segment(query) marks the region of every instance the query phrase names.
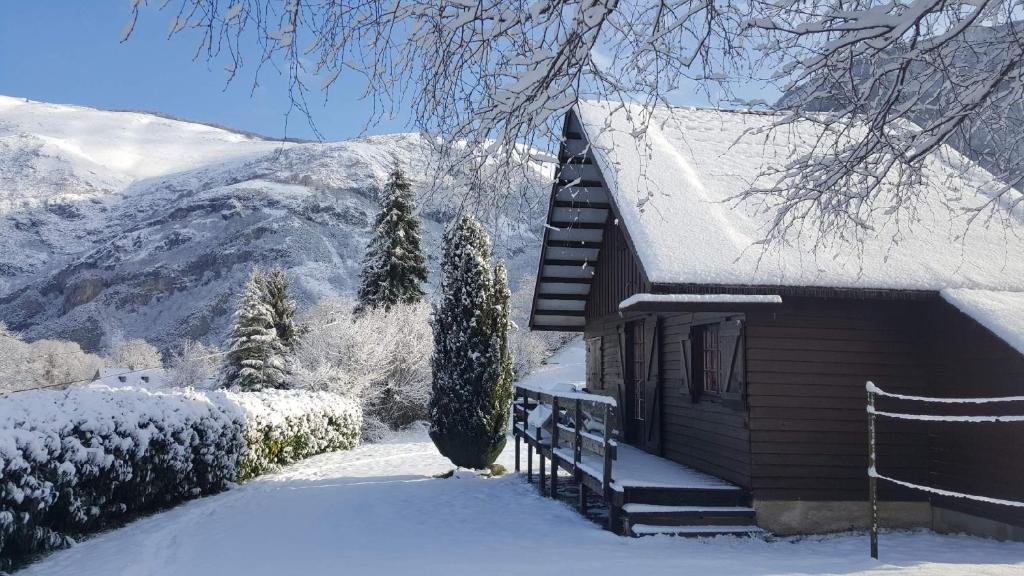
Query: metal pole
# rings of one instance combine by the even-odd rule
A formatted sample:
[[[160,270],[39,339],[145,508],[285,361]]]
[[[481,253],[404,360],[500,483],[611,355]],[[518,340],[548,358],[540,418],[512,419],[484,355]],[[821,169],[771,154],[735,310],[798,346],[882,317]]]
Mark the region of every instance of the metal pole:
[[[876,458],[875,400],[874,385],[870,380],[867,384],[867,396],[869,459],[868,477],[869,481],[869,495],[871,510],[870,551],[872,559],[878,559],[878,533],[879,529],[878,514],[878,506]]]

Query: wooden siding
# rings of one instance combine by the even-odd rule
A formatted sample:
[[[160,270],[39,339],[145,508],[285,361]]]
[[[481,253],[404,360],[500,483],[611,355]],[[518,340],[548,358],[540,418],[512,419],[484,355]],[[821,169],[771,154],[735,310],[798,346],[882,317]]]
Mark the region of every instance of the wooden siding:
[[[1024,356],[980,325],[944,302],[936,302],[929,308],[922,334],[929,336],[928,346],[932,353],[931,377],[935,385],[932,395],[956,397],[1024,396]],[[950,490],[1024,502],[1024,423],[935,423],[930,425],[930,446],[932,467],[927,484]],[[979,503],[967,500],[937,497],[933,501],[935,505],[1024,527],[1024,510]],[[1024,402],[1008,404],[967,405],[961,404],[942,407],[927,413],[952,414],[1024,414]],[[905,402],[899,407],[918,408],[921,404]]]
[[[892,391],[919,394],[925,392],[927,377],[914,334],[920,325],[919,307],[910,302],[834,300],[830,299],[787,297],[782,305],[769,311],[753,310],[747,315],[748,410],[751,439],[751,488],[756,499],[857,500],[867,498],[867,476],[866,380],[871,380]],[[925,423],[878,420],[879,470],[914,483],[926,479],[929,464],[927,453],[928,429]],[[884,499],[921,500],[927,496],[883,484],[880,491]]]
[[[603,242],[595,269],[595,273],[585,308],[586,322],[597,321],[611,314],[616,314],[621,301],[635,294],[650,291],[650,286],[634,253],[630,248],[618,218],[609,218],[605,225],[603,237]]]

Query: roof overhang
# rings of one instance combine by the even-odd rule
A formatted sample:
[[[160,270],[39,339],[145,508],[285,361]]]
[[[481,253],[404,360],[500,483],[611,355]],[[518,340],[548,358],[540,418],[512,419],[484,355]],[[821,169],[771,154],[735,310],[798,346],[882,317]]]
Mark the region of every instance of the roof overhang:
[[[631,296],[620,303],[618,307],[621,313],[632,312],[662,312],[684,310],[716,311],[723,310],[734,310],[739,307],[780,305],[783,301],[780,295],[740,294],[654,294],[642,293]]]
[[[559,155],[559,167],[553,185],[545,229],[530,319],[530,329],[540,331],[582,331],[585,324],[585,309],[595,272],[595,268],[604,238],[604,229],[612,210],[608,193],[578,119],[571,112],[566,115]]]

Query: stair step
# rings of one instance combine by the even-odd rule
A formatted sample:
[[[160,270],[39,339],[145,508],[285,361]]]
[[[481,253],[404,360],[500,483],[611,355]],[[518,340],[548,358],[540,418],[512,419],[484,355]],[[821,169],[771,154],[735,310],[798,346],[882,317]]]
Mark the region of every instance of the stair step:
[[[764,530],[754,525],[704,525],[682,526],[668,526],[644,524],[631,525],[631,531],[634,536],[661,535],[672,535],[686,537],[706,537],[724,535],[746,535],[751,536],[763,534]]]
[[[623,511],[630,514],[643,513],[698,513],[721,514],[725,513],[740,514],[753,513],[755,512],[753,508],[741,506],[685,506],[663,505],[636,503],[628,503],[623,506]]]
[[[623,512],[627,522],[632,525],[686,526],[701,525],[745,525],[754,521],[756,513],[753,509],[746,507],[724,506],[717,507],[652,505],[631,503],[623,506]]]
[[[684,502],[692,506],[709,507],[737,507],[749,504],[749,497],[746,492],[738,488],[713,489],[699,488],[661,488],[627,487],[623,499],[628,504],[641,504],[671,506]]]

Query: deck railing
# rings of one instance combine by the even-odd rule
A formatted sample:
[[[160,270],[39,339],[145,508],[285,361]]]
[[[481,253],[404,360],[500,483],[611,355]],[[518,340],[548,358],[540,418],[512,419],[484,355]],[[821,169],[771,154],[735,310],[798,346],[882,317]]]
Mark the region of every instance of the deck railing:
[[[615,400],[610,397],[578,392],[542,390],[516,385],[513,407],[513,432],[515,439],[516,472],[520,471],[521,442],[525,442],[527,449],[527,481],[533,481],[533,450],[537,450],[540,459],[539,476],[541,492],[545,491],[546,459],[550,460],[550,485],[548,492],[553,498],[557,495],[559,465],[568,470],[579,485],[579,505],[581,512],[585,512],[588,484],[599,489],[603,498],[610,503],[612,494],[612,468],[617,455],[617,442],[614,437]],[[609,524],[615,523],[614,514],[609,514]],[[531,424],[530,415],[535,415]]]

